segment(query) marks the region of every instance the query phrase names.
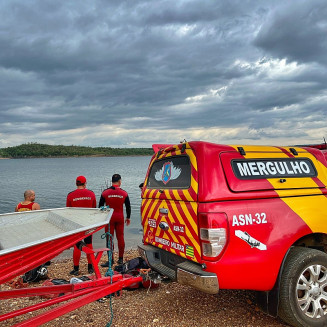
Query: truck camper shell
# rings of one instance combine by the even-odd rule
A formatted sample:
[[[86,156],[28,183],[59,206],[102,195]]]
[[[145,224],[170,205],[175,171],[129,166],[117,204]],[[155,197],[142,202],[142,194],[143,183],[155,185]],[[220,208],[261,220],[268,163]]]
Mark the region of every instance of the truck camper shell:
[[[246,196],[254,197],[280,197],[274,190],[294,190],[294,196],[306,193],[305,189],[317,189],[316,193],[321,194],[321,190],[326,187],[327,180],[326,171],[321,169],[322,163],[316,159],[322,156],[322,152],[309,148],[307,150],[300,148],[287,148],[267,146],[231,146],[221,145],[205,142],[188,142],[189,146],[196,158],[196,167],[192,173],[198,177],[198,188],[197,193],[193,195],[192,199],[199,202],[207,202],[227,200],[234,200],[238,198],[244,198],[245,194],[239,194],[239,192],[252,192]],[[163,153],[168,154],[156,162],[174,160],[174,147],[170,146],[164,149]],[[146,188],[154,191],[158,186],[158,190],[174,189],[170,184],[161,184],[157,183],[153,186],[151,179]],[[243,178],[236,175],[234,169],[238,164],[241,165],[243,161],[249,175]],[[260,176],[258,167],[264,172],[268,173],[266,167],[259,166],[265,164],[271,169],[273,173],[280,171],[283,174],[266,176]],[[148,198],[157,198],[156,192],[145,192],[144,196]],[[255,169],[256,175],[251,175],[250,169]],[[163,191],[161,198],[165,198],[167,193]],[[182,187],[176,184],[176,189],[181,189]],[[307,174],[305,174],[311,167],[313,169]],[[293,155],[290,149],[298,154]],[[300,168],[302,163],[305,171]],[[151,167],[153,173],[156,167]],[[189,171],[189,178],[191,178],[191,172]],[[245,151],[243,156],[240,151]],[[154,178],[154,174],[148,174]],[[287,182],[282,180],[287,178]],[[291,192],[287,192],[287,197]],[[257,191],[259,194],[252,193]]]
[[[140,253],[152,268],[176,281],[196,288],[205,292],[215,294],[221,289],[249,289],[264,292],[272,292],[286,274],[283,267],[287,266],[295,252],[301,257],[306,255],[311,248],[323,254],[326,261],[322,265],[327,281],[327,188],[327,151],[324,147],[310,146],[305,147],[289,146],[226,145],[197,141],[170,145],[155,145],[155,153],[150,162],[142,191],[142,202],[141,211],[143,231],[143,244],[139,246]],[[322,325],[327,324],[327,297],[317,304],[323,314]],[[318,288],[316,294],[327,293],[327,288],[319,293]],[[275,301],[275,313],[278,308],[278,301]],[[311,269],[317,269],[312,263]],[[304,312],[304,317],[310,316]]]

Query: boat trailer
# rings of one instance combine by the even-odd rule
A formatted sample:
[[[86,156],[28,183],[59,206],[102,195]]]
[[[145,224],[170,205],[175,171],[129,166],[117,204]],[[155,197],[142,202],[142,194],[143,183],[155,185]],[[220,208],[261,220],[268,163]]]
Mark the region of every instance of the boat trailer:
[[[73,283],[49,286],[29,287],[1,291],[1,284],[11,281],[14,278],[52,259],[62,252],[85,238],[86,232],[88,236],[100,230],[109,222],[112,212],[105,223],[101,223],[98,227],[87,228],[82,231],[77,229],[69,233],[65,233],[55,237],[51,237],[32,246],[18,246],[16,250],[7,252],[0,247],[0,300],[27,297],[43,296],[49,299],[33,305],[7,313],[0,315],[0,322],[32,312],[41,309],[48,308],[48,310],[24,321],[18,323],[12,326],[39,326],[69,312],[96,300],[108,295],[113,294],[135,283],[142,282],[143,276],[130,276],[126,278],[121,274],[112,274],[108,268],[109,276],[102,276],[98,266],[103,252],[109,251],[109,248],[95,249],[92,250],[86,246],[82,246],[81,250],[90,258],[94,269],[94,274],[90,280]],[[59,304],[57,307],[51,308],[54,304]],[[0,219],[0,227],[3,226]]]

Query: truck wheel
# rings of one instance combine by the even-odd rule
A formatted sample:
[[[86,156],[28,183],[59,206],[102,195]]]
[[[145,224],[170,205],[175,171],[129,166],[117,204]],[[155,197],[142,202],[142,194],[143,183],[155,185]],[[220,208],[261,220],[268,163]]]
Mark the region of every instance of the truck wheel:
[[[297,327],[320,327],[327,326],[327,253],[313,249],[300,247],[295,247],[290,250],[282,273],[279,296],[279,309],[278,313],[279,317],[291,325]]]

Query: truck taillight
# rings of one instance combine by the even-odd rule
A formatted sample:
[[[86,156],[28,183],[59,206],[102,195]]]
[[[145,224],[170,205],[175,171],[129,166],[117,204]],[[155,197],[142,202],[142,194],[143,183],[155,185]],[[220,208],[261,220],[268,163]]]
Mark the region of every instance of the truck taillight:
[[[206,242],[202,242],[202,252],[204,256],[211,257],[217,257],[222,251],[226,243],[226,231],[224,228],[220,228],[210,229],[201,228],[200,231],[200,236],[202,241],[208,241]]]
[[[211,261],[216,261],[224,249],[227,242],[227,216],[223,213],[200,213],[199,218],[200,236],[202,252],[203,259]]]

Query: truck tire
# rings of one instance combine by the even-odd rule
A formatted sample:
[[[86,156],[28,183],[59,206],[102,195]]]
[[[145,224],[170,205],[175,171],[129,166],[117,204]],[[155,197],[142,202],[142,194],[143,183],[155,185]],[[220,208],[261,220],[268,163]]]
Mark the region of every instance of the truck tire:
[[[293,326],[298,327],[320,327],[327,326],[327,254],[321,251],[313,249],[300,247],[295,247],[290,250],[282,273],[279,296],[279,307],[278,314],[281,319]]]

